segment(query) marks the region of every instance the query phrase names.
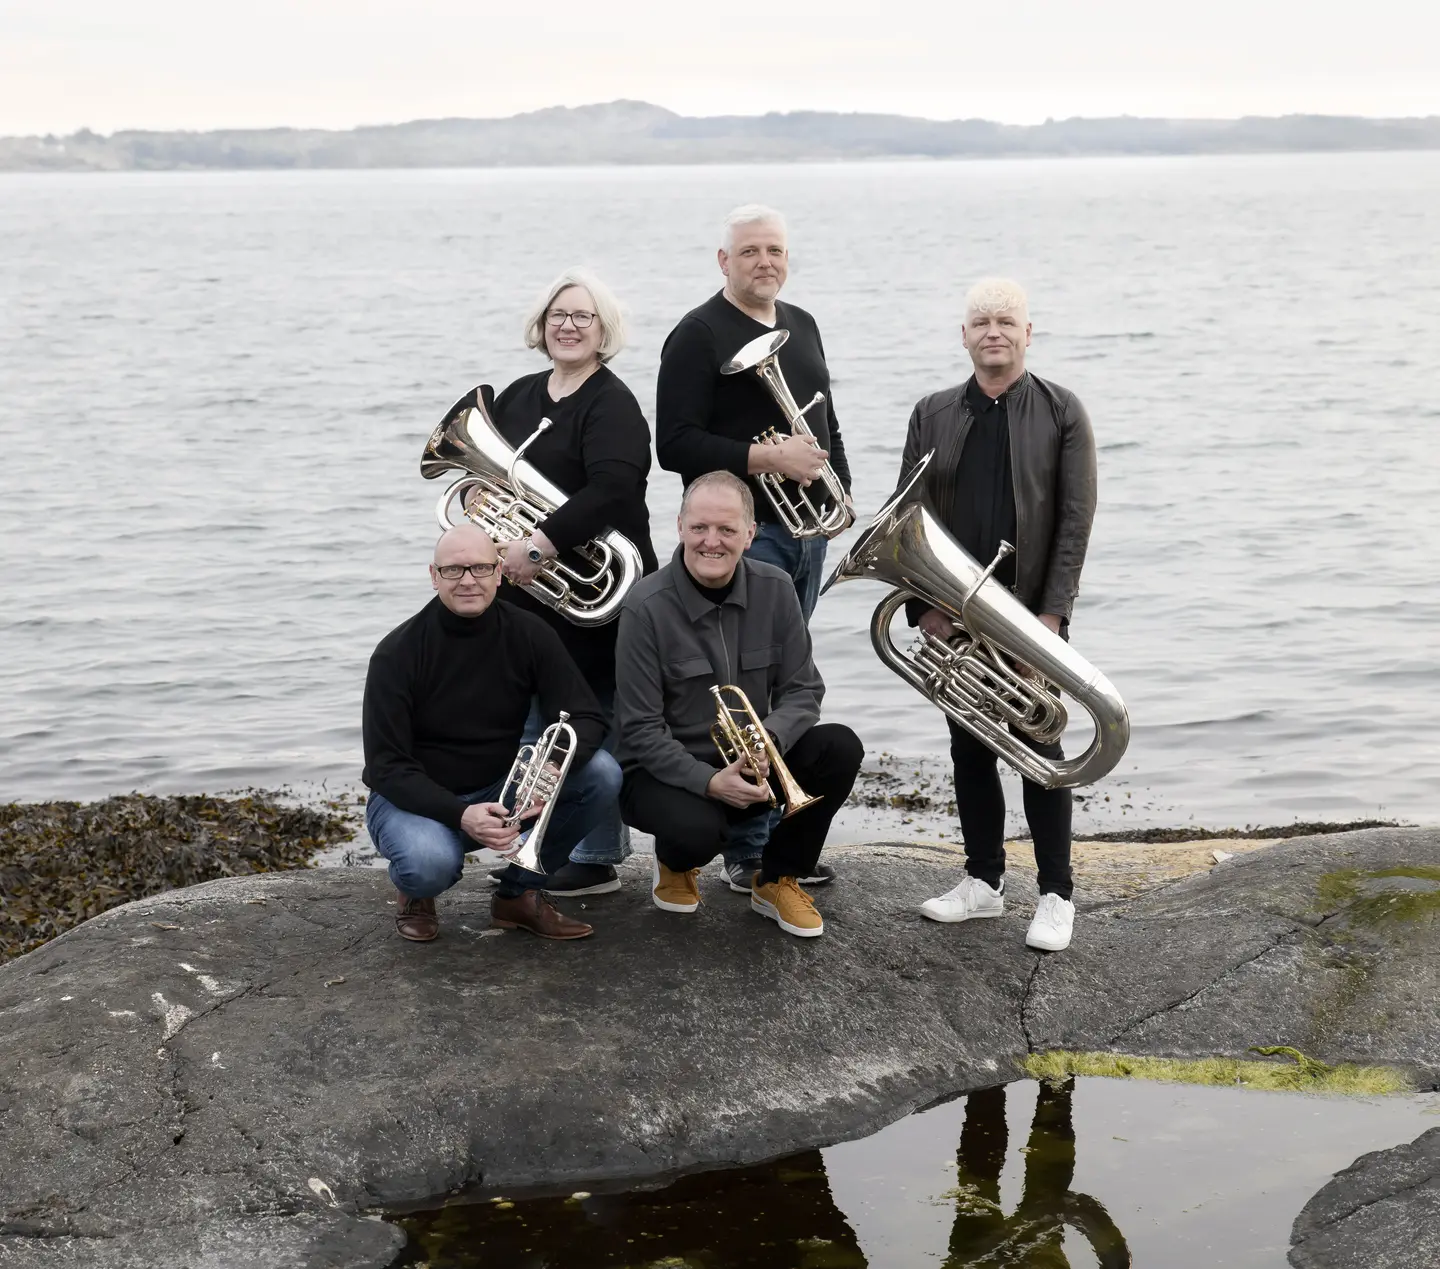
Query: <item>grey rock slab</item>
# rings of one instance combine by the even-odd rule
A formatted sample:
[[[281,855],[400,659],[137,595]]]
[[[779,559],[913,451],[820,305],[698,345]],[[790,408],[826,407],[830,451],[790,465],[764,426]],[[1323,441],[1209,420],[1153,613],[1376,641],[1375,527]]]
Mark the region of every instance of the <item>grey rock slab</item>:
[[[1364,1155],[1325,1186],[1308,1202],[1293,1226],[1289,1260],[1294,1269],[1352,1269],[1355,1265],[1373,1269],[1433,1269],[1440,1264],[1440,1130],[1437,1126],[1406,1145]]]
[[[336,869],[224,880],[129,903],[0,968],[0,1245],[12,1257],[77,1240],[102,1265],[125,1265],[122,1248],[194,1227],[288,1247],[302,1217],[349,1218],[364,1209],[419,1201],[478,1183],[493,1191],[628,1179],[749,1162],[868,1133],[932,1101],[1013,1077],[1029,1049],[1050,1046],[1242,1053],[1251,1042],[1291,1043],[1331,1058],[1393,1056],[1422,1071],[1440,1069],[1433,1018],[1417,1021],[1395,1008],[1406,991],[1434,991],[1435,922],[1414,922],[1409,944],[1367,927],[1345,935],[1347,908],[1315,909],[1316,886],[1333,872],[1382,870],[1397,858],[1440,863],[1440,833],[1411,832],[1292,842],[1128,903],[1083,908],[1071,952],[1044,958],[1022,946],[1034,884],[1013,876],[1004,918],[949,926],[925,921],[916,906],[960,878],[951,853],[887,843],[832,852],[842,878],[815,894],[827,922],[823,939],[797,940],[755,914],[712,874],[695,917],[660,912],[648,902],[645,859],[627,865],[624,891],[561,904],[597,925],[595,938],[558,944],[489,928],[490,888],[476,870],[441,901],[442,938],[426,946],[398,939],[383,872]],[[1226,998],[1259,1010],[1268,990],[1315,996],[1286,954],[1358,956],[1365,977],[1333,1011],[1334,1033],[1314,1024],[1314,1009],[1271,999],[1276,1025],[1260,1030],[1226,1015]],[[362,1241],[352,1263],[382,1265],[391,1255]],[[268,1263],[252,1245],[234,1264]]]

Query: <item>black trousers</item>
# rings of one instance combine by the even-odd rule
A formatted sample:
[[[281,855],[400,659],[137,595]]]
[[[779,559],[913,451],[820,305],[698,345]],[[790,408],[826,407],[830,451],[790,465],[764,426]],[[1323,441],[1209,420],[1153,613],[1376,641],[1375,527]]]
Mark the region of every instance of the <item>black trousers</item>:
[[[762,866],[767,878],[810,875],[818,862],[831,822],[849,794],[863,759],[863,746],[853,731],[841,724],[817,724],[798,739],[783,760],[802,790],[821,800],[776,825],[763,852]],[[670,870],[683,871],[703,866],[726,847],[732,826],[769,810],[764,802],[741,811],[719,801],[659,781],[643,770],[627,772],[620,799],[624,821],[633,827],[656,835],[655,856]]]
[[[956,801],[964,840],[967,873],[996,887],[1005,871],[1004,829],[1005,801],[994,752],[952,721],[947,719],[951,738],[951,754],[954,765]],[[1068,788],[1046,789],[1024,778],[1023,804],[1034,847],[1040,893],[1053,893],[1070,900],[1073,890],[1071,867],[1072,794]],[[1045,758],[1058,759],[1064,756],[1059,742],[1044,747],[1025,740],[1026,745]]]

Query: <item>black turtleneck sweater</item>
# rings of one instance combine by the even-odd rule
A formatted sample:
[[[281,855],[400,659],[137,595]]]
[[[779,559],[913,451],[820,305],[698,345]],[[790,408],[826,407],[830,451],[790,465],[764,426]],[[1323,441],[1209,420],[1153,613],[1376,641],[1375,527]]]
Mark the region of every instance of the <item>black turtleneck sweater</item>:
[[[538,695],[542,717],[547,725],[567,710],[578,741],[572,770],[586,763],[602,743],[606,725],[594,695],[553,630],[541,619],[507,604],[493,603],[479,617],[461,617],[451,612],[436,598],[380,641],[370,661],[363,702],[364,783],[403,810],[436,820],[458,830],[466,804],[458,795],[473,793],[504,779],[516,756],[532,697]]]

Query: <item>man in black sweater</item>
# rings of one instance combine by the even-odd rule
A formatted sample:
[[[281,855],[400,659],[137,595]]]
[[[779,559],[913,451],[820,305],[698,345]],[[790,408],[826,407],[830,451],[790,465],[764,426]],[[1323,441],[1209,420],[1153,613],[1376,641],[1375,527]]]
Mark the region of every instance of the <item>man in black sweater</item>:
[[[596,698],[552,629],[531,613],[493,602],[500,582],[498,554],[490,537],[469,524],[448,530],[438,541],[430,571],[436,599],[380,641],[370,661],[363,704],[364,781],[370,789],[366,825],[397,889],[397,930],[406,939],[429,942],[438,932],[435,897],[459,881],[466,851],[484,848],[512,857],[520,848],[519,829],[504,822],[512,809],[497,801],[518,749],[532,697],[537,697],[547,725],[565,710],[576,734],[577,748],[541,845],[540,864],[548,874],[563,866],[573,846],[614,806],[622,783],[619,766],[600,746],[606,728]],[[560,913],[541,892],[544,876],[511,863],[492,900],[492,925],[524,929],[546,938],[569,939],[590,935],[593,927]]]
[[[787,232],[783,216],[773,208],[752,204],[734,208],[725,219],[717,261],[726,281],[722,290],[681,319],[663,345],[657,388],[655,443],[661,467],[677,472],[687,486],[702,474],[725,470],[748,482],[756,507],[757,531],[746,557],[781,567],[793,580],[804,620],[808,623],[819,596],[827,544],[823,536],[798,539],[782,524],[755,476],[767,472],[783,475],[792,498],[802,485],[819,508],[827,505],[817,479],[827,459],[847,492],[852,481],[830,393],[830,377],[816,321],[807,311],[777,300],[788,274]],[[819,391],[826,399],[804,416],[816,439],[792,437],[776,399],[753,371],[722,376],[719,369],[745,344],[778,327],[790,333],[778,359],[787,384],[798,402],[807,402]],[[759,817],[746,833],[738,834],[724,853],[726,871],[735,890],[746,891],[773,818]],[[755,443],[754,438],[773,427],[788,438],[776,445]],[[815,875],[801,879],[805,885],[829,881],[835,873],[822,864]]]

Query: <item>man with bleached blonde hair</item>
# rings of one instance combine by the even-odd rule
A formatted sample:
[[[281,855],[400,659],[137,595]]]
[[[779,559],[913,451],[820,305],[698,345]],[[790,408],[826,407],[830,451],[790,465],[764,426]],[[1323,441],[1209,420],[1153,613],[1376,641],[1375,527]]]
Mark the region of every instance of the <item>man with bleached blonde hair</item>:
[[[1066,638],[1096,507],[1096,457],[1090,420],[1075,394],[1025,369],[1032,331],[1025,291],[1010,279],[992,278],[979,281],[967,294],[962,338],[975,372],[965,383],[922,398],[912,412],[901,465],[902,475],[933,449],[924,489],[945,526],[976,560],[989,565],[1003,541],[1017,548],[993,573],[1050,629]],[[957,804],[966,851],[966,876],[956,888],[921,905],[923,915],[944,923],[1003,914],[1005,805],[994,753],[957,724],[949,722]],[[1023,783],[1024,806],[1037,860],[1040,900],[1026,937],[1028,947],[1057,952],[1070,945],[1074,916],[1070,863],[1072,802],[1069,789],[1046,789],[1026,779]],[[947,614],[916,599],[906,608],[911,622],[938,639],[951,638],[957,630]],[[1030,746],[1047,759],[1062,757],[1060,744]]]

